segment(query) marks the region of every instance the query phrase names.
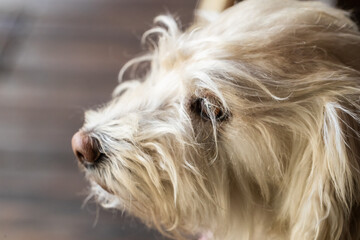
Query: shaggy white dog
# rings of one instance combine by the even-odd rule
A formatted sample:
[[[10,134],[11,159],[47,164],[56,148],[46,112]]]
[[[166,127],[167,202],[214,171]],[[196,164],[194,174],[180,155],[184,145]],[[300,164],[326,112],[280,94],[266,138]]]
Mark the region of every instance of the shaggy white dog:
[[[157,26],[145,33],[142,40],[150,46],[149,53],[129,62],[120,73],[121,80],[127,70],[135,70],[147,63],[151,66],[145,74],[135,74],[133,79],[122,83],[115,89],[112,101],[97,110],[86,112],[85,124],[72,140],[73,148],[92,186],[92,194],[103,206],[125,210],[166,235],[179,239],[200,238],[222,240],[271,239],[290,240],[309,240],[360,239],[360,188],[359,156],[360,78],[360,33],[345,12],[327,6],[318,2],[300,2],[289,0],[247,0],[229,9],[208,21],[203,21],[182,33],[173,17],[161,16],[155,19]]]

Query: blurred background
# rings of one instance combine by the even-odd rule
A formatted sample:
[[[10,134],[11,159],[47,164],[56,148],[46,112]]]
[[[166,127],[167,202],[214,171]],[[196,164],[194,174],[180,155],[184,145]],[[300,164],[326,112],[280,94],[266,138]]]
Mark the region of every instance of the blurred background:
[[[160,13],[172,12],[179,16],[185,26],[191,21],[196,0],[11,0],[0,0],[0,240],[80,240],[84,239],[91,240],[140,240],[165,239],[158,234],[147,229],[134,219],[124,217],[118,212],[99,209],[91,202],[81,209],[86,192],[87,185],[77,167],[77,163],[72,153],[70,142],[72,136],[82,124],[84,110],[109,100],[113,89],[117,83],[117,75],[121,66],[128,60],[141,52],[140,41],[141,34],[151,27],[153,18]]]
[[[152,20],[157,14],[169,12],[179,16],[185,27],[190,23],[197,0],[0,0],[0,240],[83,240],[113,239],[122,240],[144,240],[163,239],[156,232],[148,230],[136,220],[122,216],[119,212],[100,209],[92,202],[81,208],[83,201],[86,197],[86,183],[82,175],[78,170],[76,161],[71,149],[70,142],[72,136],[82,124],[84,110],[102,103],[110,99],[112,90],[117,84],[117,75],[121,66],[128,60],[141,52],[140,41],[141,34],[152,25]],[[359,9],[360,0],[338,1],[339,5],[348,9]]]

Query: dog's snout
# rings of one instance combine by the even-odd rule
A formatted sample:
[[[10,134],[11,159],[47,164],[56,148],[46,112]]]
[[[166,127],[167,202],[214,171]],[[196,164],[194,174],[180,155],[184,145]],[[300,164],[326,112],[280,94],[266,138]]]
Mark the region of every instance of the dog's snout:
[[[99,158],[101,154],[100,153],[98,144],[96,139],[93,138],[87,134],[81,131],[77,131],[72,138],[72,147],[73,151],[79,162],[85,165],[91,165],[95,163]]]

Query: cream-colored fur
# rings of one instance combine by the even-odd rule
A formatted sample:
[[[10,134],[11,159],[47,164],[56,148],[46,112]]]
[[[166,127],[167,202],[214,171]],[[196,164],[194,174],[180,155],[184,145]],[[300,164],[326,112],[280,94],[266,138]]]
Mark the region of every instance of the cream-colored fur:
[[[188,239],[192,236],[218,240],[271,240],[314,240],[359,239],[360,174],[359,170],[360,66],[360,35],[354,23],[348,19],[347,14],[318,2],[298,2],[290,0],[247,0],[182,33],[172,16],[160,16],[155,19],[157,26],[144,34],[143,41],[150,49],[148,54],[130,61],[120,73],[121,80],[133,70],[134,76],[117,87],[111,102],[96,110],[86,112],[83,130],[98,140],[104,156],[96,166],[85,170],[87,178],[91,181],[93,195],[103,206],[124,210],[167,235],[179,239]],[[138,69],[150,62],[150,69],[146,74]]]

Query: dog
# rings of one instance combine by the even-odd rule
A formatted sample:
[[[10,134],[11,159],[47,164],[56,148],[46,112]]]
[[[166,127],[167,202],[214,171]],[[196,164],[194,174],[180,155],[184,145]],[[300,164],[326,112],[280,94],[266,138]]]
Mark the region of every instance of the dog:
[[[72,138],[73,150],[91,186],[91,196],[105,208],[115,208],[137,217],[149,226],[174,239],[248,240],[311,240],[360,239],[360,135],[360,34],[354,22],[349,19],[347,13],[318,2],[304,2],[289,0],[246,0],[217,15],[202,19],[183,32],[174,18],[166,15],[155,18],[155,27],[145,33],[142,40],[149,48],[148,53],[132,60],[123,67],[118,76],[122,82],[114,91],[112,100],[98,109],[86,111],[84,125]]]

